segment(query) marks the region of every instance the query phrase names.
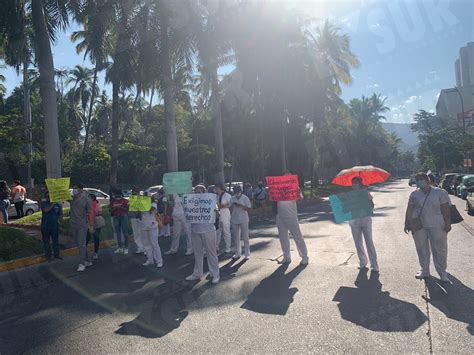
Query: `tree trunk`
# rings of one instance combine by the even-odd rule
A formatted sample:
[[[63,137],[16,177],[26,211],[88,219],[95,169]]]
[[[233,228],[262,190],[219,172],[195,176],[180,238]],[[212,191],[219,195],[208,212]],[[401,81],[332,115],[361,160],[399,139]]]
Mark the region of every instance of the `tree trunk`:
[[[281,131],[281,160],[281,167],[282,173],[283,173],[289,169],[287,169],[286,148],[286,122],[287,118],[285,112],[282,112]]]
[[[211,88],[212,93],[211,96],[211,110],[212,118],[214,122],[215,132],[215,148],[217,164],[216,183],[225,183],[224,164],[224,156],[223,133],[223,127],[222,118],[219,95],[219,86],[217,74],[217,67],[212,69]]]
[[[110,183],[111,187],[116,187],[117,183],[118,159],[118,151],[119,129],[119,80],[115,77],[113,78],[112,87],[113,92],[112,95],[112,123],[111,121],[112,129],[111,154],[110,179]]]
[[[39,72],[41,104],[44,120],[45,149],[46,161],[46,170],[48,178],[57,178],[61,177],[61,166],[60,147],[58,123],[56,95],[54,76],[54,65],[43,5],[43,0],[36,0],[31,2],[32,10],[33,25],[36,39],[37,57]]]
[[[29,78],[28,71],[29,61],[26,55],[24,55],[23,66],[23,79],[24,101],[24,115],[26,130],[25,129],[27,144],[27,155],[28,159],[27,172],[27,185],[30,190],[33,188],[31,173],[32,155],[32,130],[30,97]]]
[[[167,168],[169,172],[178,171],[178,156],[177,139],[173,90],[173,86],[171,66],[170,46],[168,33],[169,27],[169,15],[165,9],[161,10],[161,29],[160,33],[161,37],[161,54],[162,76],[163,93],[166,129]]]
[[[98,68],[97,64],[94,69],[94,74],[92,90],[90,101],[89,110],[87,118],[87,122],[86,126],[84,143],[83,150],[84,152],[87,148],[90,130],[90,126],[92,117],[92,113],[95,99],[95,89],[97,81]]]

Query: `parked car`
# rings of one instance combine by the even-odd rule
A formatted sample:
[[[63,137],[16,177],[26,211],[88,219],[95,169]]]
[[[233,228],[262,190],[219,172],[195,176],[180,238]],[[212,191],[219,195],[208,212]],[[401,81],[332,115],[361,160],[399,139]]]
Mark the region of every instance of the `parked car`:
[[[31,215],[36,212],[40,211],[39,203],[37,201],[29,200],[31,199],[26,199],[23,210],[26,216]],[[15,206],[12,204],[8,210],[9,217],[17,217]]]
[[[461,184],[457,187],[458,191],[458,196],[465,200],[467,196],[467,189],[470,187],[474,186],[474,175],[467,175],[462,178]]]
[[[122,190],[122,195],[123,193],[124,198],[128,199],[133,194],[132,190],[128,189],[129,190]]]
[[[462,180],[462,178],[467,174],[457,174],[453,180],[452,188],[455,196],[459,196],[457,194],[457,187],[461,184]]]
[[[416,178],[415,180],[416,174],[412,174],[411,176],[410,174],[409,182],[409,186],[417,185],[416,184]]]
[[[157,185],[149,187],[143,191],[143,195],[146,196],[152,196],[156,194],[157,192],[163,188],[163,185]]]
[[[466,208],[469,215],[474,215],[474,187],[469,187],[468,190],[466,201]]]
[[[453,181],[456,175],[456,173],[450,173],[444,175],[441,181],[440,186],[450,194],[454,194],[454,192],[452,189]]]

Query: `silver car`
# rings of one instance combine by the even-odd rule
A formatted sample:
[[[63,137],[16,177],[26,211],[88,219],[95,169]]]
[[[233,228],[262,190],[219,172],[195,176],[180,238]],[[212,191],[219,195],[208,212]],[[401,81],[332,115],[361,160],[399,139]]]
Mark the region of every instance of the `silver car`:
[[[28,199],[26,199],[25,202],[23,209],[25,216],[27,216],[31,215],[36,212],[40,211],[39,203],[36,201]],[[15,217],[16,219],[17,215],[16,210],[14,204],[12,204],[8,210],[9,217]]]

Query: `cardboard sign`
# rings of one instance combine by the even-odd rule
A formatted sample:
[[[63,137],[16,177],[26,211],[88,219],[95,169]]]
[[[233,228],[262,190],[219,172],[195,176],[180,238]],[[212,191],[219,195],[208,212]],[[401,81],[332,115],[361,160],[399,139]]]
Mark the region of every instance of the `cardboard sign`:
[[[371,216],[373,215],[373,206],[369,198],[369,194],[367,190],[362,190],[358,191],[353,191],[329,196],[330,204],[335,217],[336,223],[341,223],[355,219]]]
[[[185,215],[187,221],[196,224],[205,224],[203,223],[211,224],[215,224],[216,213],[215,211],[216,207],[216,195],[212,193],[204,193],[200,194],[186,194],[182,196],[182,203]]]
[[[165,194],[177,194],[192,193],[192,171],[186,171],[184,172],[175,172],[165,173],[163,177],[163,182]]]
[[[69,176],[64,178],[57,178],[55,179],[51,178],[45,179],[46,184],[48,189],[50,200],[52,202],[61,202],[68,201],[72,200],[72,196],[69,189],[70,185],[70,180]]]
[[[149,211],[151,207],[151,198],[147,196],[130,196],[129,199],[129,211],[134,212],[142,212]]]
[[[266,182],[269,188],[269,199],[272,201],[295,201],[301,199],[297,175],[288,175],[284,176],[266,176]]]

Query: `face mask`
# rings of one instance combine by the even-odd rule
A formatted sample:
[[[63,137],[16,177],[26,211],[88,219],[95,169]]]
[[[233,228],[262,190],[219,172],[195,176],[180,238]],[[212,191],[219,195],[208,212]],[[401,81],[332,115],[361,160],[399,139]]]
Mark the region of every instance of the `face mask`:
[[[73,189],[73,195],[75,196],[79,194],[79,189]]]
[[[425,188],[427,185],[426,181],[424,180],[417,180],[416,183],[417,187],[421,189]]]
[[[355,182],[352,186],[352,189],[355,190],[360,190],[361,188],[360,184],[356,183]]]

